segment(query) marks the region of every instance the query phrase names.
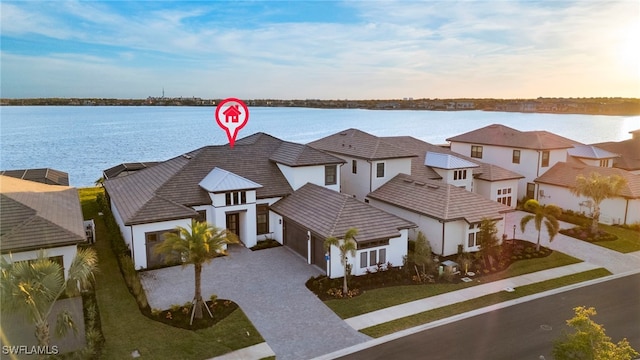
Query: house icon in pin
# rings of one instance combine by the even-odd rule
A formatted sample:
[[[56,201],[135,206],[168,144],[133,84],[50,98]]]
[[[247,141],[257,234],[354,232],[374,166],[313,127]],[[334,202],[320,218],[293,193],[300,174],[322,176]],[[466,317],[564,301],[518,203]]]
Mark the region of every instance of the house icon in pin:
[[[239,109],[239,105],[235,104],[237,105],[232,105],[223,112],[225,116],[225,122],[227,123],[231,121],[233,123],[238,123],[239,121],[239,116],[241,113]]]

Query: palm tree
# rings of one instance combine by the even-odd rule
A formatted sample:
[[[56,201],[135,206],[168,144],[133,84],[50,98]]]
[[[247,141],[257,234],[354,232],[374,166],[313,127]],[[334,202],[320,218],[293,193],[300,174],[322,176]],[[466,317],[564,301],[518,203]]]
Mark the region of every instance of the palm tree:
[[[354,237],[358,234],[358,230],[355,228],[350,228],[345,234],[341,242],[338,238],[333,237],[329,237],[325,239],[324,243],[324,247],[325,251],[329,251],[332,246],[336,246],[340,250],[341,262],[343,266],[344,270],[343,285],[343,293],[345,297],[348,292],[347,276],[348,270],[348,255],[352,256],[352,257],[356,255],[357,244]]]
[[[520,224],[521,232],[524,233],[527,224],[532,220],[534,220],[535,228],[538,231],[536,251],[540,251],[540,237],[543,220],[549,236],[550,243],[560,230],[560,225],[557,219],[561,214],[561,209],[554,205],[540,205],[535,199],[530,199],[523,205],[526,210],[534,212],[534,214],[528,214],[521,219]]]
[[[57,299],[65,292],[69,296],[76,296],[80,290],[87,289],[92,285],[93,275],[97,269],[97,255],[93,249],[79,249],[70,266],[65,280],[63,265],[47,257],[44,250],[39,251],[37,259],[30,261],[7,261],[4,257],[0,257],[0,299],[2,306],[2,311],[16,312],[25,314],[29,322],[35,325],[35,335],[40,346],[49,346],[50,336],[48,317],[51,313]],[[57,315],[57,335],[64,336],[69,328],[77,331],[69,312],[65,310]]]
[[[600,216],[600,204],[606,199],[616,196],[625,185],[626,183],[626,179],[617,175],[607,176],[603,176],[596,172],[592,172],[588,178],[581,174],[576,177],[575,184],[571,189],[571,191],[574,195],[587,197],[592,199],[594,208],[593,212],[591,230],[592,233],[596,233],[598,229],[598,225]]]
[[[225,253],[226,244],[239,243],[237,236],[229,231],[217,228],[212,226],[206,222],[199,222],[193,219],[189,229],[180,226],[176,227],[177,233],[172,232],[165,235],[165,239],[155,247],[154,251],[156,254],[164,256],[165,263],[169,263],[177,261],[181,262],[183,267],[189,264],[194,264],[195,280],[195,294],[192,302],[193,306],[190,324],[192,324],[194,317],[199,319],[203,317],[203,308],[206,309],[211,317],[213,316],[207,307],[202,297],[201,286],[201,281],[202,265],[209,262],[219,254]]]

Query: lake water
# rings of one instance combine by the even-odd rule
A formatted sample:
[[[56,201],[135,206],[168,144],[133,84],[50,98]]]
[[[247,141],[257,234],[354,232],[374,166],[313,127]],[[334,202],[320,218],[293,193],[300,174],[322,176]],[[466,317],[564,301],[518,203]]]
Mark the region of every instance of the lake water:
[[[91,186],[102,174],[102,170],[124,162],[164,160],[206,145],[227,143],[226,137],[214,120],[215,107],[66,107],[62,106],[28,107],[6,107],[0,107],[0,170],[47,167],[69,172],[71,186]],[[640,128],[640,117],[514,113],[475,111],[446,112],[442,111],[282,108],[256,108],[250,108],[249,123],[240,131],[239,138],[258,132],[265,132],[284,140],[306,143],[348,128],[356,128],[380,136],[409,135],[434,144],[443,144],[447,138],[497,122],[520,130],[546,130],[583,143],[624,140],[630,137],[629,131]]]

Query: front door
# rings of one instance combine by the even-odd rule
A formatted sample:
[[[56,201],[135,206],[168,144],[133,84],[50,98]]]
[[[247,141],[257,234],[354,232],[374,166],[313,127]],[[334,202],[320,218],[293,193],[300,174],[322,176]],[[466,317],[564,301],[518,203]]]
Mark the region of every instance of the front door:
[[[234,234],[240,239],[241,234],[240,233],[240,214],[238,213],[228,213],[230,214],[226,214],[226,219],[227,229]]]

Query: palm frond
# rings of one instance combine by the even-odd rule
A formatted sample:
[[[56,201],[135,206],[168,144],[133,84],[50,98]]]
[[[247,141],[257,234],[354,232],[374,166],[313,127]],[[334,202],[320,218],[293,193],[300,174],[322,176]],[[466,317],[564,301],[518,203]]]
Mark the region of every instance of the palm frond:
[[[79,249],[70,266],[68,271],[66,291],[68,295],[76,294],[80,290],[90,287],[94,279],[94,274],[97,270],[97,265],[98,261],[97,254],[93,248],[87,248],[83,249]]]
[[[531,220],[535,218],[535,216],[531,214],[530,214],[522,217],[520,221],[520,229],[523,234],[527,225]]]

